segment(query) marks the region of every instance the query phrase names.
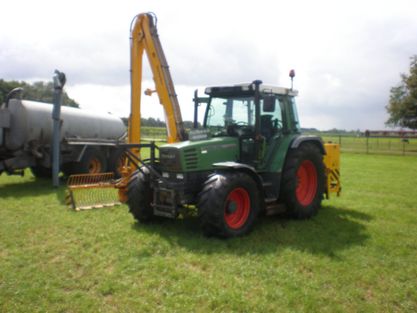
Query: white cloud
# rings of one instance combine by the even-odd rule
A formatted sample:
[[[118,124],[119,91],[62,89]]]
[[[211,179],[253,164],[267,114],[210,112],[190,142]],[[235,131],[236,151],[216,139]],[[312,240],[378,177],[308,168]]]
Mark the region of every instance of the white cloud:
[[[399,82],[399,73],[407,71],[410,56],[417,53],[417,2],[404,0],[392,1],[269,1],[265,0],[251,1],[140,1],[127,0],[115,2],[97,1],[76,2],[72,1],[10,1],[4,4],[0,27],[0,78],[32,80],[36,78],[50,80],[55,67],[67,73],[68,91],[80,104],[127,116],[129,109],[129,26],[131,19],[136,13],[150,11],[157,13],[160,37],[170,65],[185,120],[191,119],[193,90],[198,86],[231,83],[261,79],[269,83],[289,86],[288,69],[296,68],[295,87],[300,90],[299,109],[303,125],[307,127],[330,128],[334,127],[351,129],[382,128],[386,117],[384,106],[388,100],[389,88]],[[145,102],[143,116],[163,117],[162,111],[156,99],[156,105]],[[144,79],[151,80],[151,73],[146,70]]]

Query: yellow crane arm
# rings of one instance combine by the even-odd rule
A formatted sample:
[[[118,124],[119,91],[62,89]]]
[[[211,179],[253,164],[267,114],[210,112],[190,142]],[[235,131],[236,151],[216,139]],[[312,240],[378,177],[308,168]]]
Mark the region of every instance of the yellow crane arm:
[[[130,42],[131,47],[131,112],[129,120],[128,133],[128,143],[137,144],[141,143],[141,107],[142,85],[143,55],[145,51],[147,56],[153,76],[156,91],[164,110],[167,129],[167,139],[168,143],[184,141],[186,137],[179,104],[167,62],[158,35],[156,25],[156,18],[153,14],[147,13],[143,13],[136,16],[132,22]],[[108,176],[93,176],[90,175],[74,178],[80,180],[83,188],[97,188],[101,191],[104,187],[115,186],[118,190],[118,197],[121,202],[127,202],[127,186],[130,176],[134,169],[130,164],[127,158],[121,171],[122,177],[114,185],[114,182],[103,184],[100,182],[105,179],[108,180]],[[141,152],[135,148],[130,151],[139,157]],[[71,201],[74,208],[76,207],[74,200],[73,193],[71,193]],[[79,187],[73,186],[68,189],[82,189]],[[98,206],[95,204],[87,207]]]
[[[129,130],[128,137],[129,143],[140,143],[140,114],[142,82],[143,54],[145,50],[153,74],[153,78],[160,103],[164,107],[165,119],[167,126],[167,139],[168,143],[176,142],[185,140],[185,130],[183,124],[180,108],[168,65],[158,35],[156,25],[156,17],[150,13],[143,13],[136,16],[132,23],[130,43],[131,43],[131,114],[129,122]]]

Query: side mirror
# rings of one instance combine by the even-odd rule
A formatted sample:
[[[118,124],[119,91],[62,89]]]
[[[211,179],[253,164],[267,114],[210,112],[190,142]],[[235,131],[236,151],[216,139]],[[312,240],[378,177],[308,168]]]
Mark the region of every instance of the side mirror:
[[[193,97],[194,105],[194,115],[193,128],[196,129],[197,129],[199,125],[198,120],[198,107],[203,103],[209,104],[209,97],[199,97],[198,94],[198,90],[197,88],[194,92],[194,99]]]
[[[274,112],[275,110],[275,104],[276,100],[275,96],[264,96],[263,101],[263,112]]]

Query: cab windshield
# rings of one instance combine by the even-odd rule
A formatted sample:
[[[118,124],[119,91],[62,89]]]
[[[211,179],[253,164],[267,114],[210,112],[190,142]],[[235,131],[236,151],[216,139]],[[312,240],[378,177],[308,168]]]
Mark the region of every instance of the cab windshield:
[[[245,126],[246,129],[254,129],[256,120],[255,113],[255,102],[253,96],[235,97],[212,97],[208,105],[206,113],[204,126],[209,129],[215,131],[220,131],[227,128],[232,125],[235,126]],[[276,97],[274,106],[268,110],[265,110],[264,105],[264,100],[260,98],[260,113],[261,131],[265,128],[274,128],[274,133],[279,129],[283,127],[283,115],[284,99],[280,97]],[[298,120],[296,116],[294,116],[293,120]],[[295,110],[293,114],[297,115]]]
[[[210,129],[218,129],[225,128],[230,125],[237,125],[254,126],[255,122],[255,113],[254,96],[249,96],[247,97],[215,97],[211,98],[205,119],[205,126]]]

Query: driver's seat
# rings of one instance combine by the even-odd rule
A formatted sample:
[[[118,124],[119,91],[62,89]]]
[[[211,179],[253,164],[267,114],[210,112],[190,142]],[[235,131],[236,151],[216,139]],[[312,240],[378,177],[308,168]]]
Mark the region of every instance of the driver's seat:
[[[272,119],[273,116],[271,115],[261,115],[260,119],[261,127],[261,135],[265,137],[267,141],[274,135],[275,131]]]

